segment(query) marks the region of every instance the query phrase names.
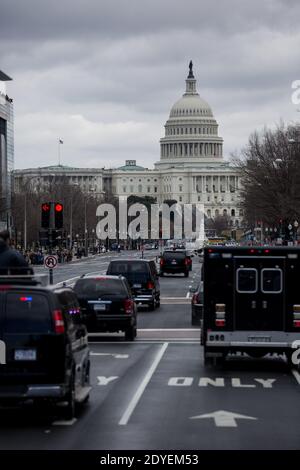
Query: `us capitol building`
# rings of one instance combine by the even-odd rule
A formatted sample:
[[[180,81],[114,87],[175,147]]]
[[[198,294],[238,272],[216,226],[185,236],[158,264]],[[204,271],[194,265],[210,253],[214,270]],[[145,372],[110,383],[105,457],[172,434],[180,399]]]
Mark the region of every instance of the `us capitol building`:
[[[230,215],[232,226],[239,227],[242,220],[242,211],[239,206],[240,177],[236,169],[223,159],[223,139],[218,134],[218,124],[208,103],[200,97],[197,91],[192,62],[190,61],[185,93],[172,107],[167,121],[165,125],[165,135],[160,140],[160,160],[156,162],[153,169],[148,169],[137,165],[135,160],[127,160],[124,166],[115,169],[95,168],[74,168],[60,165],[14,171],[14,188],[17,193],[25,183],[30,183],[31,189],[40,188],[46,188],[50,183],[68,180],[70,184],[77,185],[85,192],[99,194],[111,193],[115,196],[129,196],[133,194],[141,197],[146,196],[151,196],[161,203],[167,200],[175,200],[179,203],[203,203],[208,218],[213,218],[219,215]]]

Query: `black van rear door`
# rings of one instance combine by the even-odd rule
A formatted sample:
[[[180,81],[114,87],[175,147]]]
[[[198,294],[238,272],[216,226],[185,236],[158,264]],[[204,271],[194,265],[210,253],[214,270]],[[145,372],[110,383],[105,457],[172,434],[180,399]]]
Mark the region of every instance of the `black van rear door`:
[[[279,331],[284,330],[285,306],[284,298],[285,294],[284,284],[285,262],[285,258],[281,257],[265,257],[257,256],[241,257],[237,256],[234,260],[235,264],[234,274],[235,278],[234,320],[236,330]]]
[[[2,297],[1,332],[2,338],[6,345],[6,365],[0,368],[1,383],[17,383],[21,384],[36,383],[53,383],[63,379],[64,361],[64,340],[63,335],[55,335],[52,317],[52,310],[49,297],[46,293],[36,291],[8,290]]]

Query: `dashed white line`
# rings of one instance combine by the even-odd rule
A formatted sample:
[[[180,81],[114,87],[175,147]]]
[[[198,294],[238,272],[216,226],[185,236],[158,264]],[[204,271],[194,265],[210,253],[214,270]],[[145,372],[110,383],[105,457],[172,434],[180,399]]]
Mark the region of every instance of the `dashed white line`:
[[[77,420],[78,419],[74,418],[70,420],[60,420],[54,421],[53,420],[52,425],[57,426],[71,426],[75,424]]]
[[[147,372],[144,378],[140,384],[128,406],[120,420],[118,425],[127,425],[128,422],[139,401],[143,394],[155,371],[165,352],[168,346],[168,343],[164,343],[158,352],[151,366]]]

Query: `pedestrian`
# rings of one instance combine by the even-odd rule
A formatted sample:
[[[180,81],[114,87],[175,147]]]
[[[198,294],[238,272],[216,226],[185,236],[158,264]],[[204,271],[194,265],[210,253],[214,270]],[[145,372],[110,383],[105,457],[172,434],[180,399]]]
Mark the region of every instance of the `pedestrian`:
[[[29,266],[27,261],[26,261],[21,253],[15,250],[10,247],[10,236],[9,231],[5,230],[0,232],[0,275],[8,275],[29,274],[33,274],[33,270]]]

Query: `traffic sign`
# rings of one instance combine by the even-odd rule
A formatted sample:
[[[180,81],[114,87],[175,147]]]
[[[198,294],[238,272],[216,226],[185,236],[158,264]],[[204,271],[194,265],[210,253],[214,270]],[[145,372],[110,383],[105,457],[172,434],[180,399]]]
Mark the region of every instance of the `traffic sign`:
[[[56,255],[47,255],[44,259],[44,267],[51,269],[56,268],[58,263],[58,259]]]

